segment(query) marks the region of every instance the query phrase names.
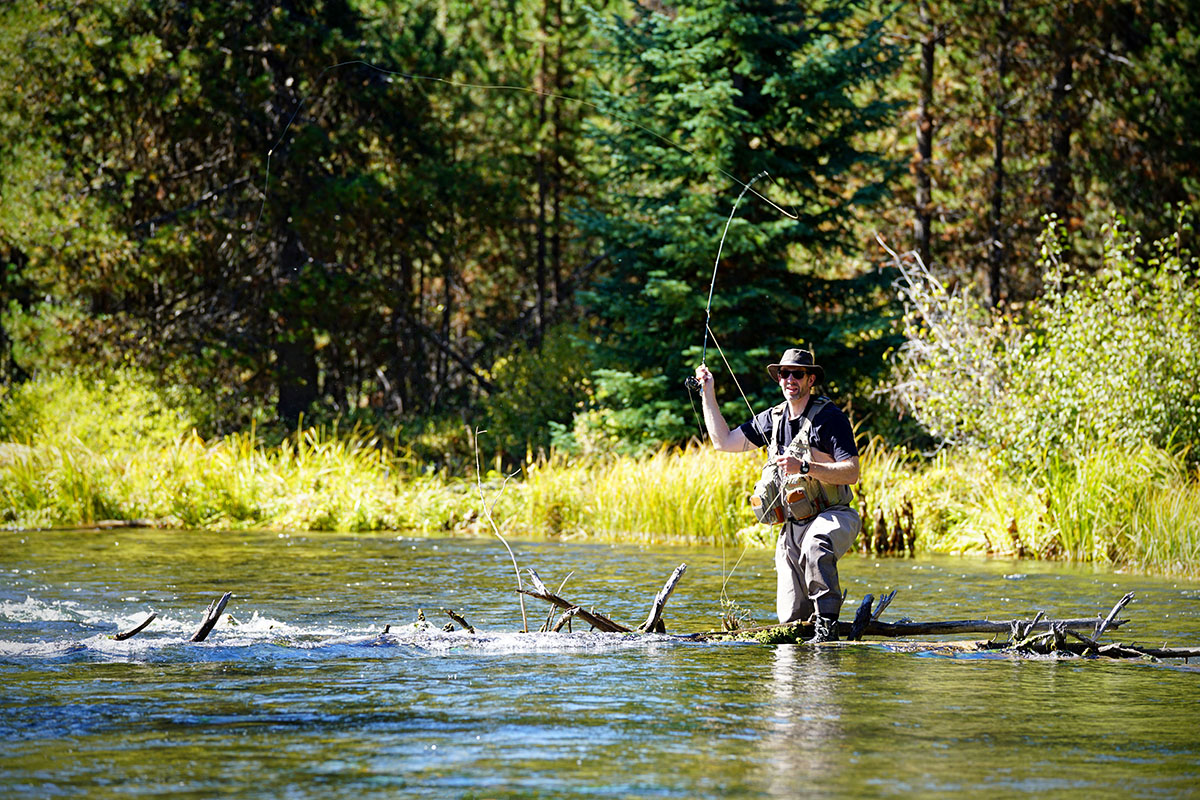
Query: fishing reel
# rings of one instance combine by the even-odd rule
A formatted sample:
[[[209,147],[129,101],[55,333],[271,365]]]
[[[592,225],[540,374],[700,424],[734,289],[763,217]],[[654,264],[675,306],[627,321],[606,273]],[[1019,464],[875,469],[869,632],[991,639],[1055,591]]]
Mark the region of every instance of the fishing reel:
[[[682,381],[688,389],[695,392],[699,392],[702,387],[700,381],[694,376],[689,376]]]

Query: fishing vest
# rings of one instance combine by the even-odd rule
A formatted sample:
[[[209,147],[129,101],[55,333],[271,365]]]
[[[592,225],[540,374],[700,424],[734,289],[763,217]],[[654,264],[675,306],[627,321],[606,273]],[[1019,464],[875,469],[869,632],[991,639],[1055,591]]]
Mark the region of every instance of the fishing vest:
[[[787,421],[787,402],[783,403],[771,409],[772,431],[768,446],[768,459],[750,502],[758,521],[767,524],[782,524],[789,519],[803,521],[832,506],[849,506],[853,498],[852,489],[846,485],[825,484],[807,475],[782,473],[773,461],[775,455],[784,454],[811,461],[811,439],[813,418],[831,401],[825,397],[813,397],[801,418],[799,431],[790,443],[786,441]]]

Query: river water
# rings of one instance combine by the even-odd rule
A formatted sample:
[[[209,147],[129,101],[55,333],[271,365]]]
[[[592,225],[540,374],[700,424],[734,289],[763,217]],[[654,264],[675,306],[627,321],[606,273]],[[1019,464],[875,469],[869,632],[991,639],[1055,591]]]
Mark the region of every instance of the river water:
[[[659,635],[638,637],[586,632],[523,634],[512,563],[499,540],[368,535],[122,531],[0,534],[0,797],[487,798],[757,798],[934,796],[977,797],[1064,796],[1200,797],[1200,665],[906,653],[881,645],[702,644]],[[852,555],[841,568],[850,609],[864,593],[900,590],[884,621],[1029,617],[1039,609],[1059,618],[1104,613],[1127,591],[1137,592],[1117,640],[1200,646],[1200,583],[1041,563],[949,558],[875,560]],[[737,553],[712,548],[513,541],[520,567],[534,567],[552,590],[570,575],[560,594],[631,626],[644,619],[654,594],[679,562],[689,566],[664,615],[670,633],[719,628],[721,590],[756,622],[771,622],[773,575],[769,553],[749,551],[729,577]],[[234,597],[208,642],[187,643],[207,604],[228,589]],[[138,637],[118,643],[108,636],[139,621],[151,609],[160,617]],[[479,631],[442,633],[443,607],[462,613]],[[549,610],[537,600],[526,601],[531,628],[540,627]],[[421,608],[432,625],[415,624]]]

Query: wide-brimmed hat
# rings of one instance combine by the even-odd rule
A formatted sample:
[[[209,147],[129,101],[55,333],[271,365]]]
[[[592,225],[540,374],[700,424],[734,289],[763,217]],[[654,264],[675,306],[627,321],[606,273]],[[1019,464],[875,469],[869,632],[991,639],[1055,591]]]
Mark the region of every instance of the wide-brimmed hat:
[[[800,367],[816,373],[818,382],[824,382],[824,368],[815,363],[814,357],[812,352],[798,348],[792,348],[785,351],[779,362],[768,365],[767,370],[773,380],[778,382],[778,372],[781,367]]]

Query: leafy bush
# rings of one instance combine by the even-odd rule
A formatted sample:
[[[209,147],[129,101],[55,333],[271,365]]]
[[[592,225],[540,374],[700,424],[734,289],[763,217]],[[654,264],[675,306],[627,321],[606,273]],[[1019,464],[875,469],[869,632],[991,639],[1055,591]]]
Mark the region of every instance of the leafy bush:
[[[906,342],[898,352],[892,393],[933,435],[947,442],[992,449],[1011,463],[1028,460],[1033,467],[1051,454],[1069,458],[1084,456],[1098,445],[1184,447],[1200,439],[1200,288],[1195,257],[1182,247],[1180,233],[1144,248],[1139,238],[1124,231],[1119,221],[1106,225],[1102,262],[1093,273],[1068,266],[1061,231],[1052,219],[1041,240],[1046,292],[1019,317],[982,308],[965,293],[948,291],[921,264],[903,264],[903,293],[908,308]],[[1179,230],[1190,230],[1181,213]]]
[[[182,387],[161,387],[150,376],[131,368],[121,368],[98,377],[61,373],[42,375],[33,380],[6,389],[0,396],[0,439],[25,443],[61,443],[76,439],[89,449],[98,452],[135,450],[145,446],[171,444],[203,422],[202,399],[197,391]]]
[[[548,331],[539,349],[518,348],[493,364],[490,376],[498,390],[487,399],[487,438],[486,443],[520,459],[538,450],[548,451],[551,444],[550,423],[562,426],[586,405],[591,393],[589,352],[569,327],[561,326]]]
[[[641,456],[656,452],[666,442],[682,441],[693,430],[682,415],[677,401],[664,399],[668,377],[664,375],[648,377],[611,369],[599,369],[594,372],[596,408],[576,415],[571,430],[560,424],[553,425],[553,443],[556,448],[572,454],[615,453],[623,455]]]

